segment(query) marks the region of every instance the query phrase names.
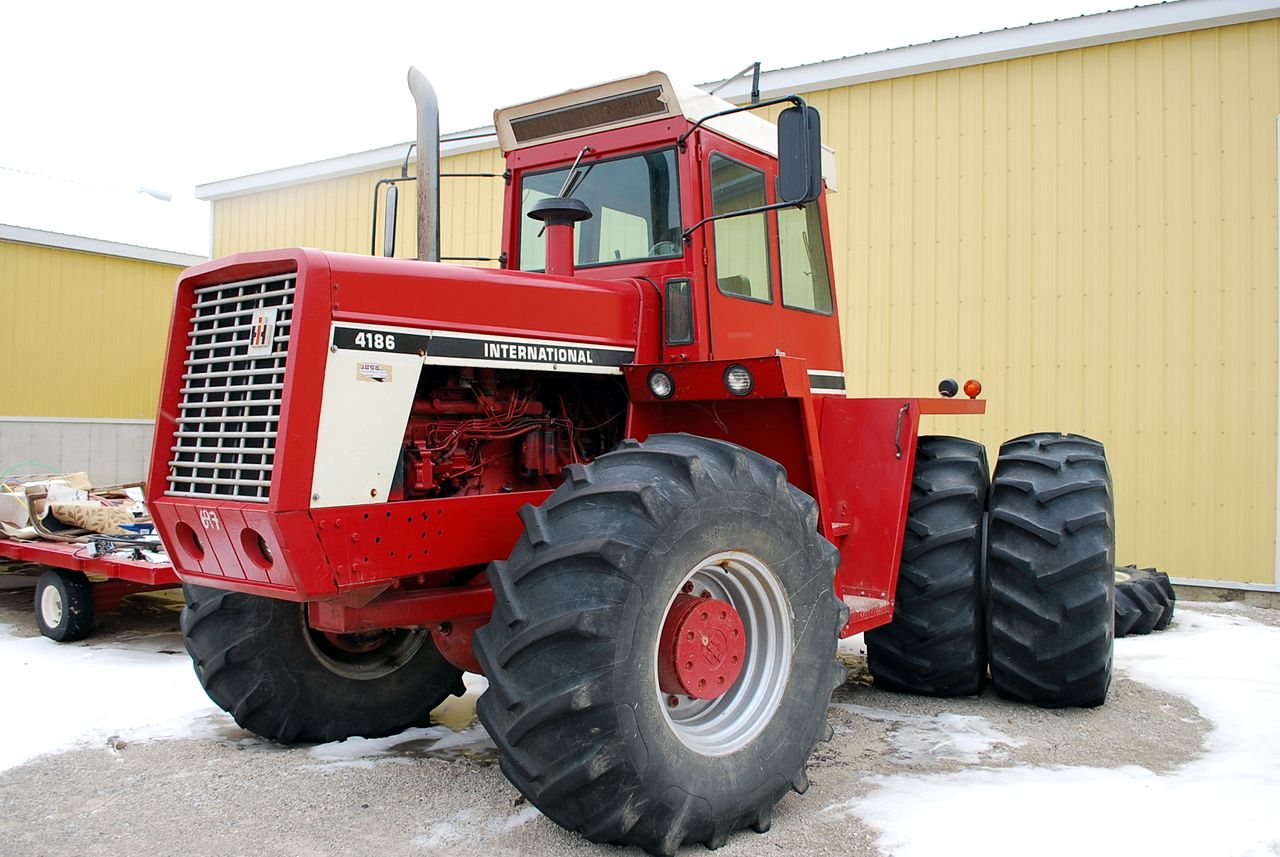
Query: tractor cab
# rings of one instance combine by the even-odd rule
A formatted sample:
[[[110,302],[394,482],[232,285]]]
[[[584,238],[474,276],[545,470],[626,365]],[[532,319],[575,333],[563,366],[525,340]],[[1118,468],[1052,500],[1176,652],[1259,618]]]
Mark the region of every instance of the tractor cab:
[[[654,72],[495,111],[495,126],[510,174],[505,200],[502,245],[508,268],[608,280],[637,279],[659,293],[663,319],[658,362],[736,360],[782,353],[806,358],[818,381],[815,390],[843,393],[838,320],[832,295],[830,246],[823,190],[835,190],[834,154],[819,145],[817,113],[796,96],[740,107],[694,88],[674,85],[665,74]],[[576,202],[566,224],[554,224],[557,198]],[[784,105],[777,127],[754,111]]]

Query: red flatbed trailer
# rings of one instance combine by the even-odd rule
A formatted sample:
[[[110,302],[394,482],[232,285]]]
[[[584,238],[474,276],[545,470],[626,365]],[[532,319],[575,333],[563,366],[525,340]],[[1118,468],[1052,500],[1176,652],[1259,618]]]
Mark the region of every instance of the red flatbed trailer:
[[[0,538],[0,558],[50,567],[37,584],[35,611],[38,624],[43,635],[61,642],[69,642],[83,637],[90,631],[95,612],[115,610],[126,595],[178,587],[180,583],[171,563],[154,563],[113,555],[91,556],[85,543],[26,541]],[[92,582],[90,575],[106,579]]]

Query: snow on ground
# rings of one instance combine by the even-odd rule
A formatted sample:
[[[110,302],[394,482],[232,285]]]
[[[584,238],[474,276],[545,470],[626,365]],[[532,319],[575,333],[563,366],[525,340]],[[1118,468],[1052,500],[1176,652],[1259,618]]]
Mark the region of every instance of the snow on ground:
[[[209,735],[232,721],[211,702],[193,676],[190,661],[177,634],[151,635],[109,645],[59,644],[41,636],[25,638],[13,635],[8,627],[0,623],[0,691],[5,699],[0,708],[0,772],[41,755],[91,744],[107,745],[108,738],[128,742]]]
[[[856,704],[834,703],[830,707],[847,711],[856,716],[870,720],[898,724],[889,737],[897,752],[888,758],[894,763],[909,766],[927,759],[944,759],[973,764],[983,759],[1002,760],[1009,758],[1008,751],[995,749],[999,746],[1014,748],[1023,746],[1027,741],[1009,735],[992,727],[985,717],[945,712],[937,716],[909,714]]]
[[[449,820],[429,825],[426,832],[414,838],[413,845],[425,851],[453,851],[458,846],[474,840],[477,829],[492,833],[506,833],[516,829],[540,816],[540,812],[533,805],[527,805],[513,815],[497,818],[488,817],[476,810],[463,810],[457,813]]]
[[[370,767],[380,762],[407,763],[415,756],[455,757],[462,756],[494,756],[497,751],[495,744],[481,725],[477,723],[458,731],[442,726],[411,728],[395,735],[377,739],[355,738],[310,747],[309,754],[325,768]]]
[[[895,857],[1019,854],[1033,844],[1037,857],[1089,854],[1233,855],[1280,856],[1280,630],[1231,613],[1206,613],[1184,608],[1168,632],[1116,641],[1117,665],[1126,676],[1189,699],[1213,725],[1200,756],[1172,772],[1158,773],[1139,767],[985,767],[986,762],[1004,761],[1023,741],[973,714],[918,715],[886,708],[836,703],[855,716],[887,722],[897,764],[946,759],[971,766],[957,773],[884,775],[868,778],[869,792],[825,808],[826,818],[856,816],[878,831],[877,847]],[[128,639],[66,645],[35,637],[18,637],[0,622],[0,771],[48,753],[111,743],[190,737],[225,740],[240,733],[200,690],[177,634],[147,634]],[[482,677],[467,675],[468,695],[437,710],[437,725],[381,739],[353,739],[303,750],[302,766],[335,770],[401,763],[420,757],[493,756],[496,748],[473,719],[473,701],[486,686]],[[413,844],[423,850],[456,848],[478,827],[502,835],[538,816],[527,805],[513,816],[487,820],[467,810],[433,819]],[[857,653],[862,642],[856,639],[842,643],[842,652]],[[243,743],[268,748],[267,742],[247,737]]]
[[[1014,767],[925,776],[906,774],[868,778],[877,787],[869,794],[827,807],[835,815],[854,814],[879,831],[878,847],[895,857],[1021,854],[1031,842],[1038,857],[1077,857],[1081,854],[1160,854],[1164,857],[1220,855],[1278,855],[1280,850],[1280,630],[1241,617],[1204,614],[1184,609],[1167,632],[1116,641],[1117,666],[1130,677],[1189,699],[1213,725],[1202,755],[1172,773],[1158,774],[1135,765],[1111,770],[1085,767]]]

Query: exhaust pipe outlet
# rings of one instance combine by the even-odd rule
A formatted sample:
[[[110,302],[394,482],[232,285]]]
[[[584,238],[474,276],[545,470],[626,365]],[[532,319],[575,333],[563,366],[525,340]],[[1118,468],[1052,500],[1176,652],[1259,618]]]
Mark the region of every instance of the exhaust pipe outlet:
[[[439,200],[440,158],[439,145],[440,135],[438,101],[433,88],[426,76],[415,67],[408,70],[408,85],[416,103],[417,235],[417,256],[418,260],[438,262],[440,257],[440,231]]]

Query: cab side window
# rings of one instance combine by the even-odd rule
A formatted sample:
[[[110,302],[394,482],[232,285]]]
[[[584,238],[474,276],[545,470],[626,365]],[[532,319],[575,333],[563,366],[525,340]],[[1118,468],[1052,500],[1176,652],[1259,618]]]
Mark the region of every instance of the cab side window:
[[[766,302],[772,301],[766,213],[759,213],[713,222],[717,284],[721,292],[728,295]],[[711,154],[710,159],[711,191],[714,214],[723,214],[766,205],[766,180],[763,172],[719,154]]]
[[[832,296],[819,205],[814,201],[801,208],[782,209],[778,213],[779,247],[782,283],[783,306],[829,315],[832,311]]]

